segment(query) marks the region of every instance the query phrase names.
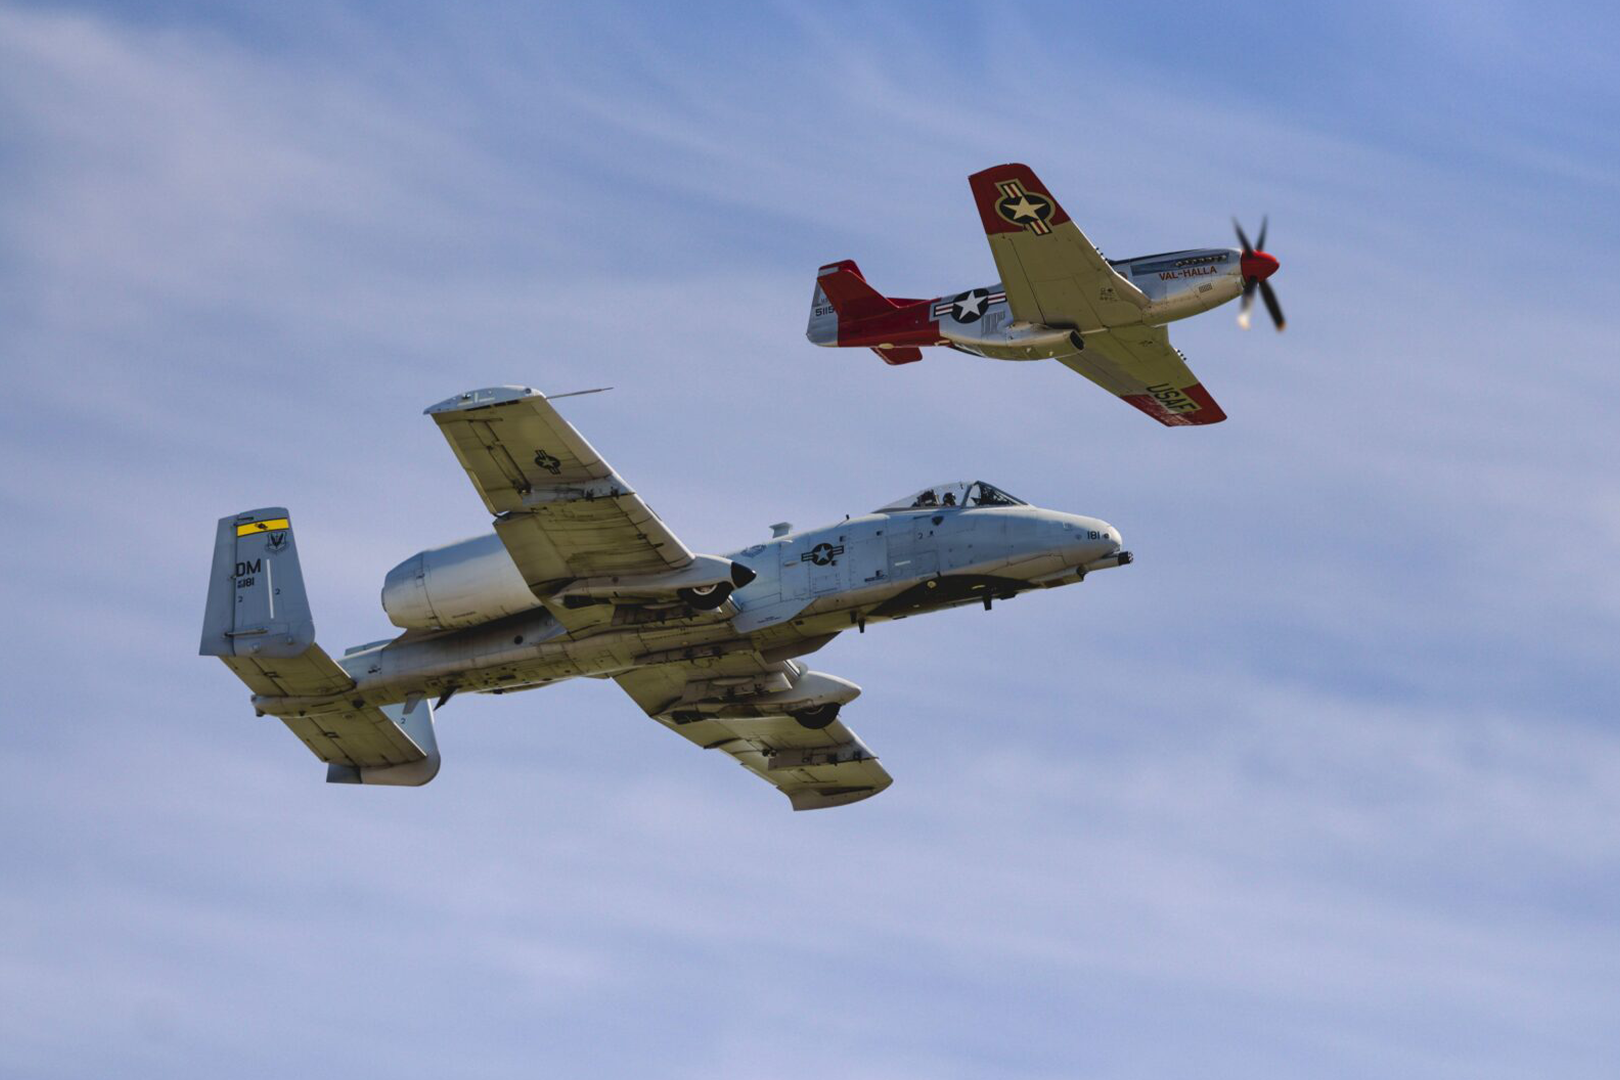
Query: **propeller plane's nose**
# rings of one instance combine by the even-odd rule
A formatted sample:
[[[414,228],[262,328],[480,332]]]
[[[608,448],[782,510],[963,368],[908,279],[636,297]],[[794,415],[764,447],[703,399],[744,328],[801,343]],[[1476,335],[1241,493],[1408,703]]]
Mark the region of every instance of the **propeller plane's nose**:
[[[1241,270],[1244,281],[1264,281],[1278,270],[1280,265],[1277,259],[1267,252],[1256,250],[1244,253],[1241,257]]]

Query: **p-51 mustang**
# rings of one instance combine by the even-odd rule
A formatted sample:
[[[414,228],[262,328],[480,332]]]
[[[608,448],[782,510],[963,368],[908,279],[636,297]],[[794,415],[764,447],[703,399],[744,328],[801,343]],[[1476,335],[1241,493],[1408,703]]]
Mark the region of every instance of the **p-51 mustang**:
[[[416,554],[387,573],[381,600],[400,637],[351,649],[335,661],[316,642],[289,514],[283,507],[256,509],[219,520],[200,653],[217,656],[250,687],[256,712],[278,717],[326,764],[328,782],[415,786],[429,782],[439,770],[433,711],[460,691],[499,693],[539,687],[574,677],[612,678],[653,718],[701,747],[720,749],[785,793],[796,811],[841,805],[876,795],[892,781],[873,753],[838,717],[861,690],[844,679],[808,670],[799,660],[849,628],[969,603],[983,603],[1081,581],[1090,572],[1131,562],[1114,527],[1097,519],[1037,509],[985,482],[943,484],[827,528],[798,533],[778,524],[771,540],[723,557],[691,553],[539,391],[507,386],[468,392],[428,408],[494,519],[494,533]]]
[[[1164,325],[1211,309],[1242,296],[1240,323],[1246,329],[1255,292],[1260,294],[1278,331],[1286,322],[1268,281],[1279,262],[1265,251],[1265,222],[1254,246],[1234,220],[1242,249],[1188,249],[1124,260],[1106,260],[1025,164],[1004,164],[973,175],[970,181],[1001,283],[931,300],[887,298],[868,285],[854,261],[846,260],[820,268],[807,331],[809,341],[823,346],[870,347],[891,366],[919,361],[923,346],[944,346],[989,358],[1015,360],[1054,358],[1167,426],[1202,425],[1225,420],[1225,413],[1188,369],[1183,355],[1171,346]]]

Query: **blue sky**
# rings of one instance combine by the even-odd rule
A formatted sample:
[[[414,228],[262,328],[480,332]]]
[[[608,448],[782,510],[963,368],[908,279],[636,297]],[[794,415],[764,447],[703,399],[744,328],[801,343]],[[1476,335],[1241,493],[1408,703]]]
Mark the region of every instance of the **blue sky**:
[[[1620,510],[1615,461],[1616,17],[1602,6],[1489,4],[1076,11],[1067,5],[668,7],[161,4],[0,6],[0,353],[7,366],[0,515],[10,716],[0,755],[0,1076],[532,1073],[696,1077],[1608,1076],[1620,1051],[1620,740],[1614,721]],[[939,479],[982,476],[1032,501],[1113,521],[1140,561],[1068,590],[886,626],[829,645],[815,663],[866,688],[850,718],[897,779],[888,793],[852,808],[797,816],[765,784],[661,731],[609,683],[455,702],[439,716],[444,771],[421,791],[338,788],[222,667],[194,655],[215,518],[252,505],[291,506],[322,642],[335,650],[388,632],[376,595],[386,568],[420,548],[484,530],[485,513],[421,408],[462,389],[512,381],[554,392],[612,384],[566,412],[694,550],[730,551],[765,537],[770,521],[823,524]],[[1007,159],[1029,162],[1110,256],[1228,241],[1228,217],[1269,214],[1289,332],[1239,332],[1227,310],[1176,327],[1175,339],[1232,419],[1208,430],[1163,430],[1054,364],[1009,365],[944,353],[900,369],[802,340],[815,266],[853,256],[880,289],[929,296],[994,279],[964,177]]]

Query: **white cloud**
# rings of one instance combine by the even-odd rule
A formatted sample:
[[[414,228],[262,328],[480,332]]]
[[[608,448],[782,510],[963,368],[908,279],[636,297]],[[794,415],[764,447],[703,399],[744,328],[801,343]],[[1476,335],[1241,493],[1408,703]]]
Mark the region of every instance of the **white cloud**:
[[[1599,1074],[1613,971],[1617,742],[1608,730],[1617,529],[1606,466],[1607,326],[1591,312],[1610,279],[1548,281],[1548,264],[1602,265],[1604,227],[1574,236],[1562,205],[1517,217],[1524,177],[1467,176],[1288,108],[1133,74],[1100,45],[1070,62],[1064,40],[1008,42],[977,21],[983,56],[954,69],[935,54],[955,42],[908,21],[756,15],[748,51],[632,25],[622,10],[510,33],[449,23],[394,31],[332,19],[290,49],[260,47],[241,29],[143,28],[104,17],[12,9],[0,14],[4,352],[10,361],[3,499],[14,716],[0,829],[15,871],[0,892],[0,1063],[35,1076],[173,1072],[216,1060],[234,1074],[453,1069],[871,1076],[1112,1073]],[[446,770],[423,791],[338,790],[217,664],[192,656],[213,519],[250,503],[292,505],[323,641],[333,648],[386,631],[374,594],[387,567],[416,548],[484,527],[483,513],[419,408],[464,387],[508,380],[559,390],[617,384],[569,412],[696,548],[740,547],[782,516],[811,525],[955,473],[981,474],[1044,503],[1101,514],[1122,527],[1140,563],[1054,595],[878,628],[813,658],[867,687],[853,721],[898,778],[883,797],[833,814],[799,815],[742,771],[660,732],[607,683],[451,703],[440,718]],[[850,254],[892,292],[947,290],[992,276],[962,175],[1008,156],[1030,160],[1108,250],[1223,240],[1227,211],[1271,212],[1290,333],[1239,335],[1220,313],[1175,332],[1234,420],[1210,431],[1161,432],[1061,371],[947,355],[891,371],[864,353],[812,349],[799,338],[816,264]],[[1599,157],[1536,173],[1599,187]]]

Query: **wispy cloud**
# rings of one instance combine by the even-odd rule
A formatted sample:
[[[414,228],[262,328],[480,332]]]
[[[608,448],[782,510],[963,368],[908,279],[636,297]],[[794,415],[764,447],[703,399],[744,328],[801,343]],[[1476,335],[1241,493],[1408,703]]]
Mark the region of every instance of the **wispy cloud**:
[[[666,15],[618,6],[570,14],[176,10],[163,18],[14,7],[0,11],[0,351],[9,361],[1,491],[12,725],[0,828],[12,869],[0,891],[0,1070],[40,1076],[361,1070],[441,1076],[446,1070],[876,1077],[1099,1074],[1602,1075],[1612,1055],[1620,743],[1609,728],[1620,528],[1608,465],[1610,224],[1589,209],[1612,175],[1612,142],[1565,138],[1544,158],[1530,115],[1562,87],[1546,46],[1512,10],[1466,39],[1440,14],[1388,46],[1355,20],[1295,15],[1249,49],[1317,80],[1257,88],[1231,76],[1240,41],[1264,19],[1166,29],[1154,48],[1115,15],[949,6],[888,16],[844,7]],[[213,519],[246,505],[292,505],[323,642],[334,648],[385,632],[375,590],[395,559],[488,524],[421,407],[467,386],[514,381],[556,390],[618,385],[567,410],[694,548],[728,551],[780,520],[827,521],[949,474],[982,475],[1041,503],[1100,514],[1121,526],[1140,563],[1047,597],[876,628],[813,659],[867,687],[851,718],[898,778],[880,800],[805,816],[730,763],[661,733],[609,684],[451,703],[441,718],[446,770],[422,791],[335,790],[277,722],[255,718],[228,672],[193,655]],[[1109,253],[1224,240],[1228,213],[1271,213],[1290,333],[1240,335],[1220,313],[1174,332],[1234,419],[1207,432],[1162,432],[1060,369],[942,356],[899,370],[801,341],[815,265],[850,255],[894,293],[948,291],[993,277],[962,177],[1005,158],[1030,161]],[[1501,62],[1449,126],[1364,85],[1379,78],[1422,89],[1484,57]],[[1302,31],[1346,34],[1340,54]]]

